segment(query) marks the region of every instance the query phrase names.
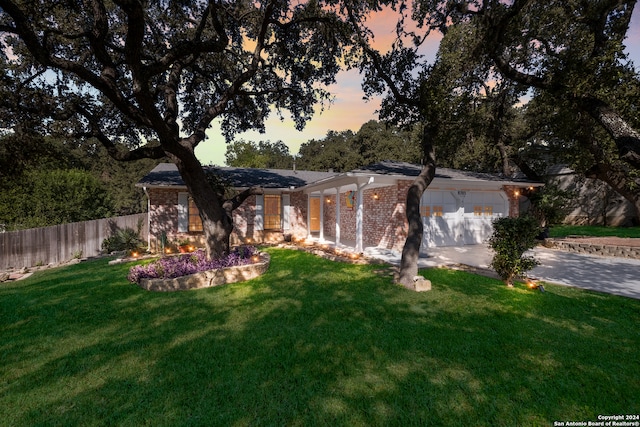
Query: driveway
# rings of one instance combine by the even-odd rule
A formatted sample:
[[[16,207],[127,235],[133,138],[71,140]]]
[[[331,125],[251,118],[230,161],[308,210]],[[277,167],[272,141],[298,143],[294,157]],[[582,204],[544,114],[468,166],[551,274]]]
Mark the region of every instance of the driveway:
[[[640,260],[579,254],[539,247],[531,251],[541,264],[532,270],[529,275],[543,281],[564,285],[573,286],[591,290],[640,299]],[[419,268],[435,267],[461,264],[483,269],[487,269],[492,258],[492,254],[486,245],[470,245],[459,247],[451,247],[431,248],[426,256],[419,258]],[[384,260],[399,266],[400,253],[377,248],[367,248],[367,255]]]

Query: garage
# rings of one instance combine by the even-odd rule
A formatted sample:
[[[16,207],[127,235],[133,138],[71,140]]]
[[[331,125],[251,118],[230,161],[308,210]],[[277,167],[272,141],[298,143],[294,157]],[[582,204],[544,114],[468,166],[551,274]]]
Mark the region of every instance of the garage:
[[[504,191],[472,190],[459,190],[453,191],[429,189],[423,194],[421,201],[421,212],[424,230],[422,249],[441,246],[456,246],[468,244],[482,244],[490,237],[492,230],[492,222],[495,218],[508,215],[509,207],[508,199]]]

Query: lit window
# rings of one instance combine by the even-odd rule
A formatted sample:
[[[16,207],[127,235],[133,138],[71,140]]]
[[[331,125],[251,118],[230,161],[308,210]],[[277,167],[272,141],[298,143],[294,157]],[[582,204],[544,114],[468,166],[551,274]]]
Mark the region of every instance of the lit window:
[[[431,215],[430,210],[430,206],[421,206],[420,208],[421,216],[424,217],[430,217]]]
[[[493,206],[485,206],[484,209],[484,215],[487,216],[492,216],[493,214]]]
[[[483,212],[483,207],[481,206],[474,206],[474,216],[482,216]]]
[[[442,217],[443,215],[443,206],[433,206],[433,216],[436,217]]]
[[[189,219],[188,228],[189,232],[203,232],[203,226],[202,221],[199,215],[199,211],[195,203],[192,198],[189,198],[188,211],[188,215]]]
[[[264,195],[264,228],[268,230],[281,229],[281,199],[280,195]]]

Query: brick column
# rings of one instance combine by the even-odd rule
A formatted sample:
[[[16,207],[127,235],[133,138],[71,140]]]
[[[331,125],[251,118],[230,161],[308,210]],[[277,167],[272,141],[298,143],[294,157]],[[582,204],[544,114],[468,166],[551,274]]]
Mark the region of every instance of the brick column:
[[[508,197],[509,203],[509,217],[519,217],[519,205],[520,197],[522,190],[520,187],[514,186],[510,186],[506,185],[502,187]]]

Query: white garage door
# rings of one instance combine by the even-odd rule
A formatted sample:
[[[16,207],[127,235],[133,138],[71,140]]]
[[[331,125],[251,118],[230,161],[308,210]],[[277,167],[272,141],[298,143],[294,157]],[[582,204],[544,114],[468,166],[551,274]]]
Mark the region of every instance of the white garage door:
[[[423,194],[421,201],[421,211],[424,229],[423,248],[442,246],[454,246],[462,243],[463,233],[459,204],[451,191],[427,191]]]
[[[422,249],[426,251],[429,247],[446,246],[454,246],[468,244],[484,244],[492,232],[492,222],[494,218],[508,215],[508,202],[505,193],[495,191],[473,192],[431,191],[427,190],[421,200],[421,208],[424,230]]]
[[[501,192],[471,192],[467,194],[464,200],[464,209],[465,227],[464,244],[484,244],[492,234],[492,222],[495,218],[508,215],[508,201],[506,195]]]

